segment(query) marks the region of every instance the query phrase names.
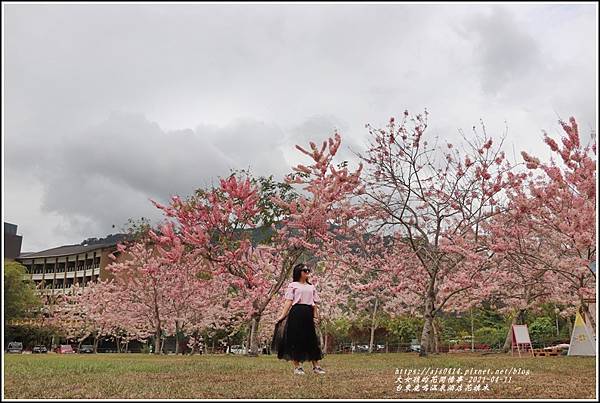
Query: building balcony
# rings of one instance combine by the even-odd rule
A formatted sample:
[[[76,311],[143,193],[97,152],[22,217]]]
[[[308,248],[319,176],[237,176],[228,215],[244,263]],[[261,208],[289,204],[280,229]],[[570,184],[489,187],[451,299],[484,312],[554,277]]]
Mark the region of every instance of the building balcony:
[[[66,294],[71,294],[73,291],[73,287],[72,285],[65,288],[60,288],[60,287],[52,289],[53,288],[37,289],[38,294],[45,295],[56,295],[65,293]],[[83,292],[83,288],[84,287],[80,286],[80,293]]]
[[[94,267],[91,267],[85,270],[71,271],[66,272],[66,278],[82,278],[86,276],[99,275],[100,273],[100,269],[99,265]],[[25,274],[24,279],[26,280],[30,278],[33,280],[40,280],[44,279],[44,273],[36,273],[34,274]],[[56,278],[58,279],[65,278],[65,272],[61,271],[56,273]],[[45,276],[46,281],[50,280],[51,281],[54,277],[54,273],[46,273]]]
[[[52,295],[61,294],[63,293],[63,289],[58,289],[58,288],[56,289],[44,289],[38,290],[38,294],[39,293],[43,295]]]

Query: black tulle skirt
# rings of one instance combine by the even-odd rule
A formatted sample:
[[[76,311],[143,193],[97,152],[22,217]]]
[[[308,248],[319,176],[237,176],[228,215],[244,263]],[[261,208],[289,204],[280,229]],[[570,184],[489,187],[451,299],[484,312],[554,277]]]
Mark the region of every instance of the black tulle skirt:
[[[321,333],[314,321],[314,313],[312,305],[296,303],[292,306],[287,316],[275,325],[274,333],[271,345],[271,349],[277,352],[278,358],[288,361],[295,360],[300,362],[318,360],[323,359]]]

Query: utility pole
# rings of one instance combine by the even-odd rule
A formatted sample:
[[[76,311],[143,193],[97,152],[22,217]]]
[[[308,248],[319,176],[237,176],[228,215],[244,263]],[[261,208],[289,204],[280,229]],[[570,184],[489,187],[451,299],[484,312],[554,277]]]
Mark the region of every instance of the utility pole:
[[[471,318],[471,352],[474,352],[474,322],[473,313],[473,309],[471,306],[470,310]]]

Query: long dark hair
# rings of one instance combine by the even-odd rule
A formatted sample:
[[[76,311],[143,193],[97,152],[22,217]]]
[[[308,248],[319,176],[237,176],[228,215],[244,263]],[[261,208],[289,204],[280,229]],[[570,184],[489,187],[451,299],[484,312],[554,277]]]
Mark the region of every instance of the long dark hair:
[[[293,269],[293,281],[298,282],[301,276],[301,273],[303,269],[307,268],[307,267],[304,263],[300,263],[296,265],[295,265]],[[312,285],[308,279],[305,282]]]

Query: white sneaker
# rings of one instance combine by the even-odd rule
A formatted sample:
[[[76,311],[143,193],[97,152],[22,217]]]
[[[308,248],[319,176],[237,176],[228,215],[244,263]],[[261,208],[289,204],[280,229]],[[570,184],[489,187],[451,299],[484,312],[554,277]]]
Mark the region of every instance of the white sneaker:
[[[325,371],[319,366],[315,367],[313,367],[313,372],[319,374],[325,374]]]
[[[305,375],[305,373],[302,367],[298,367],[294,369],[294,374],[301,375]]]

